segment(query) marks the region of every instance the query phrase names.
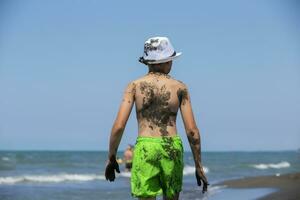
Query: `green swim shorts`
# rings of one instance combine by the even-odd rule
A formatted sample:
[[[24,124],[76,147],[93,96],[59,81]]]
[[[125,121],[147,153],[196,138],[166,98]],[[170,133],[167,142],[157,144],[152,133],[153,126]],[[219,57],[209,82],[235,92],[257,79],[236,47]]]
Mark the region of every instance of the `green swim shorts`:
[[[174,136],[150,137],[138,136],[134,150],[132,167],[131,174],[131,193],[133,197],[153,197],[162,194],[170,198],[182,190],[183,165],[183,147],[181,139],[178,135]]]

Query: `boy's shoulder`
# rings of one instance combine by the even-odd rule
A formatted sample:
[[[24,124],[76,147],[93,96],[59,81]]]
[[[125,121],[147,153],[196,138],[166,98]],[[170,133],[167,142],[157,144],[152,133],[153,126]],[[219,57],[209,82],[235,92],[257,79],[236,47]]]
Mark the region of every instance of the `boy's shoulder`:
[[[187,87],[185,83],[183,81],[176,79],[175,78],[170,76],[168,79],[168,81],[170,81],[172,83],[177,85],[182,88],[182,87],[185,88]],[[131,84],[135,85],[139,84],[139,83],[147,80],[149,78],[145,76],[142,76],[130,82]]]
[[[176,79],[173,80],[177,81],[180,86],[186,88],[187,86],[183,81]]]

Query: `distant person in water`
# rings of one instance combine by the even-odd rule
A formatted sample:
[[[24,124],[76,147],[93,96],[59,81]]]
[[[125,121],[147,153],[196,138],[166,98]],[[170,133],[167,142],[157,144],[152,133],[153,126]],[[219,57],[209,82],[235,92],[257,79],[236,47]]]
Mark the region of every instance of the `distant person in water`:
[[[182,141],[178,134],[176,124],[177,111],[180,109],[187,137],[192,151],[195,164],[195,174],[197,183],[200,187],[203,181],[203,193],[206,191],[209,184],[205,175],[201,159],[201,146],[200,133],[195,121],[192,109],[190,94],[187,85],[180,81],[175,79],[168,74],[171,70],[173,59],[177,58],[181,53],[176,53],[167,37],[154,37],[148,39],[144,45],[144,55],[138,60],[143,64],[147,65],[149,70],[147,74],[129,83],[125,89],[120,107],[112,128],[110,137],[108,158],[105,173],[106,179],[113,182],[115,178],[115,170],[120,173],[119,166],[116,160],[117,150],[121,140],[125,127],[133,106],[135,104],[138,127],[138,134],[133,154],[133,159],[131,173],[131,195],[140,199],[156,199],[156,196],[163,194],[163,198],[168,200],[172,199],[177,200],[182,189],[183,167],[183,148]]]
[[[124,159],[123,159],[125,163],[125,171],[131,171],[132,165],[133,151],[133,147],[132,145],[128,145],[128,146],[125,151],[124,154]]]

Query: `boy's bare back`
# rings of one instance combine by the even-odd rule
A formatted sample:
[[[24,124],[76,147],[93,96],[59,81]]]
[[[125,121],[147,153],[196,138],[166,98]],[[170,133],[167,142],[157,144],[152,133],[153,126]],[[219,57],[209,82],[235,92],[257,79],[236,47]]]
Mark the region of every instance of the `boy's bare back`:
[[[133,99],[135,103],[137,120],[138,120],[138,134],[142,136],[148,136],[152,137],[177,135],[176,120],[177,114],[181,104],[183,104],[188,100],[187,89],[185,85],[180,81],[173,78],[169,75],[157,72],[151,72],[146,75],[134,81],[129,84],[129,91],[126,92],[131,92],[134,97]]]

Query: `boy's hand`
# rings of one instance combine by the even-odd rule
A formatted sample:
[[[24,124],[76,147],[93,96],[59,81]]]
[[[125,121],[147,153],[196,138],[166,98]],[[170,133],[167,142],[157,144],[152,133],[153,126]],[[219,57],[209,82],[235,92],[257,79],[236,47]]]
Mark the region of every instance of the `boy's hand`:
[[[203,170],[202,166],[201,165],[198,167],[196,167],[195,174],[198,186],[201,186],[201,181],[203,181],[203,188],[202,193],[205,193],[207,190],[207,188],[209,184]]]
[[[115,155],[114,155],[110,157],[107,163],[105,173],[106,180],[113,181],[115,180],[115,170],[119,173],[120,173],[119,166],[116,160],[116,159]]]

